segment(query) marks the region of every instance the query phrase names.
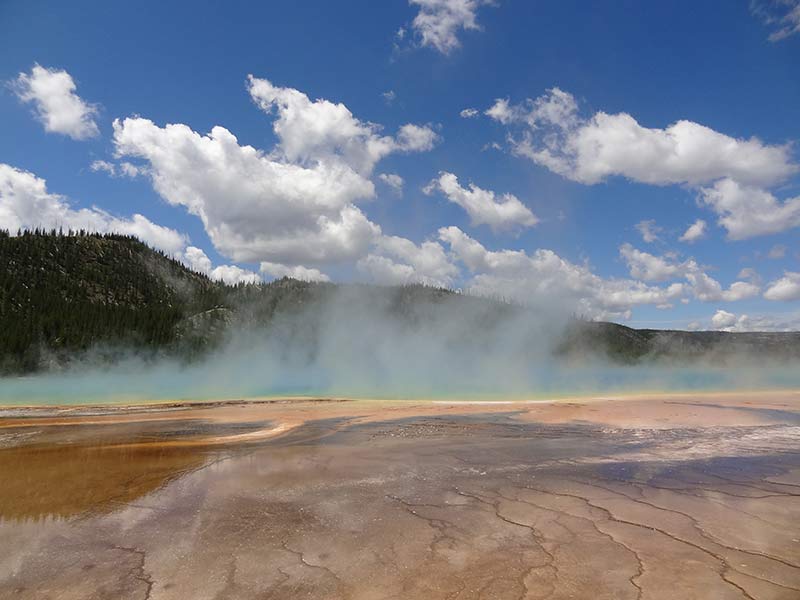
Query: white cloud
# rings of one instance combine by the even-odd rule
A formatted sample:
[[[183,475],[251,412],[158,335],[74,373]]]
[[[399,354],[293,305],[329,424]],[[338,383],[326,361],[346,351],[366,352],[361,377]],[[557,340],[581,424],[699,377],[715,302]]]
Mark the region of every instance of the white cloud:
[[[611,176],[622,176],[634,181],[658,185],[675,184],[702,184],[728,177],[749,185],[772,185],[797,172],[798,168],[791,160],[789,146],[769,146],[755,138],[736,139],[689,120],[681,120],[663,129],[642,127],[631,115],[625,113],[611,114],[600,112],[586,119],[579,114],[577,103],[572,95],[554,87],[539,98],[514,106],[502,98],[485,113],[502,124],[519,126],[518,137],[511,142],[514,152],[569,179],[586,184],[596,184]]]
[[[373,282],[383,285],[405,285],[411,283],[416,283],[415,279],[416,275],[414,268],[410,265],[396,262],[391,258],[379,255],[370,254],[358,261],[357,266],[358,270]]]
[[[431,47],[444,54],[448,54],[461,45],[457,35],[462,30],[480,30],[476,17],[478,8],[482,5],[491,4],[491,0],[409,0],[410,4],[420,6],[419,12],[413,21],[412,28],[419,37],[421,45]]]
[[[533,227],[540,221],[517,197],[509,193],[503,194],[499,199],[494,192],[480,188],[471,182],[468,189],[461,186],[455,174],[440,171],[439,177],[431,181],[423,190],[427,195],[439,190],[449,201],[461,206],[467,213],[473,226],[485,224],[495,231],[507,230],[522,227]]]
[[[657,226],[654,220],[643,220],[636,224],[635,227],[640,233],[644,242],[651,243],[657,241],[659,238],[658,234],[662,231],[662,228]]]
[[[687,265],[674,263],[662,257],[638,250],[630,244],[626,243],[620,247],[620,254],[628,266],[632,277],[646,281],[664,281],[679,278],[685,276],[687,269]]]
[[[260,276],[256,273],[242,268],[235,265],[221,265],[212,269],[209,275],[212,279],[221,281],[229,285],[237,285],[243,283],[247,284],[258,283],[262,281]]]
[[[474,108],[466,108],[461,110],[459,114],[461,118],[469,119],[477,117],[479,115],[479,111]]]
[[[572,95],[557,88],[552,88],[545,94],[535,99],[528,99],[521,105],[512,105],[509,99],[500,98],[495,100],[495,104],[484,112],[487,116],[505,125],[514,123],[527,125],[531,130],[544,126],[554,127],[560,130],[574,130],[582,123],[578,113],[578,104]]]
[[[391,173],[382,173],[378,175],[379,180],[380,180],[394,190],[396,193],[401,194],[403,189],[404,181],[402,177],[397,174]]]
[[[395,138],[381,134],[379,125],[358,120],[344,104],[321,99],[313,101],[305,94],[296,89],[279,87],[265,79],[255,78],[251,74],[248,78],[248,90],[255,103],[267,113],[277,112],[273,127],[280,142],[274,153],[291,162],[303,164],[316,163],[343,162],[360,175],[368,175],[379,160],[394,152],[417,152],[430,150],[440,138],[430,126],[407,124],[400,128]]]
[[[329,282],[330,278],[318,269],[305,267],[300,265],[292,266],[288,266],[275,263],[262,262],[260,266],[260,271],[274,278],[288,277],[304,281],[314,281]]]
[[[118,177],[123,176],[132,178],[145,173],[143,169],[128,162],[113,163],[105,160],[95,160],[90,165],[90,169],[94,172],[104,172],[113,177]]]
[[[212,263],[210,259],[202,249],[192,246],[188,246],[184,252],[184,263],[193,270],[201,273],[208,274],[212,269]]]
[[[720,283],[701,270],[691,261],[694,268],[688,271],[685,276],[689,282],[696,298],[703,302],[713,302],[720,301],[733,302],[755,297],[760,291],[760,287],[754,283],[743,281],[737,281],[731,284],[727,290],[723,289]]]
[[[737,315],[723,310],[717,310],[710,320],[710,328],[723,331],[732,332],[782,331],[797,331],[800,327],[800,314],[755,315],[751,316],[746,314]],[[702,326],[698,323],[698,329]]]
[[[646,281],[666,281],[681,278],[685,278],[688,284],[685,291],[691,291],[695,298],[703,302],[722,301],[736,301],[754,297],[760,292],[760,288],[755,282],[739,281],[733,282],[727,290],[716,280],[710,276],[692,259],[680,263],[672,261],[672,257],[658,256],[638,250],[629,244],[623,244],[620,248],[620,255],[628,266],[632,277]]]
[[[495,103],[483,113],[486,115],[502,124],[507,125],[514,121],[514,112],[511,107],[508,99],[496,99]]]
[[[770,192],[760,188],[744,185],[732,179],[721,179],[711,187],[702,189],[700,195],[701,201],[712,208],[719,216],[718,223],[727,230],[729,239],[739,240],[761,235],[776,233],[800,226],[800,196],[781,202]]]
[[[460,271],[447,256],[440,243],[432,241],[426,241],[418,245],[407,239],[395,236],[383,236],[377,241],[373,252],[358,261],[357,266],[358,270],[374,282],[387,285],[396,285],[414,283],[421,283],[441,287],[451,287]]]
[[[701,219],[697,219],[693,224],[692,223],[678,240],[688,243],[692,243],[704,237],[706,233],[707,222]]]
[[[370,177],[376,163],[389,154],[427,151],[440,139],[431,127],[412,124],[402,125],[395,136],[381,135],[379,126],[358,120],[343,104],[320,99],[313,101],[296,89],[276,87],[270,81],[249,76],[248,89],[253,101],[264,111],[275,116],[273,127],[279,143],[268,153],[241,144],[229,130],[218,126],[204,136],[181,124],[159,125],[140,117],[114,121],[114,141],[118,157],[135,157],[146,161],[145,166],[137,166],[151,178],[155,190],[169,203],[182,206],[201,219],[216,250],[238,262],[263,262],[263,272],[276,276],[293,273],[308,278],[325,278],[317,266],[353,261],[365,256],[381,237],[381,228],[369,220],[356,204],[374,198],[375,189]],[[399,176],[389,174],[378,178],[392,186],[402,182]]]
[[[396,149],[405,152],[422,152],[431,150],[440,139],[439,135],[428,125],[422,126],[411,124],[406,124],[401,127],[398,132],[397,137]]]
[[[234,265],[221,265],[216,267],[212,267],[212,262],[202,249],[192,246],[188,246],[183,253],[183,262],[192,269],[199,272],[207,275],[212,279],[220,281],[230,285],[236,285],[240,283],[257,283],[261,281],[260,276],[253,272]]]
[[[785,271],[783,277],[770,283],[764,294],[764,298],[775,301],[785,301],[800,300],[800,272],[795,272]]]
[[[114,141],[118,155],[146,159],[154,188],[170,204],[182,206],[201,219],[214,246],[223,254],[238,262],[274,262],[284,264],[324,263],[346,260],[362,255],[373,239],[381,231],[353,203],[374,196],[374,184],[339,160],[320,160],[306,166],[276,160],[253,147],[240,145],[234,135],[225,128],[217,126],[207,135],[200,135],[181,123],[160,127],[143,117],[114,121]]]
[[[87,103],[76,94],[76,85],[68,71],[47,68],[35,64],[30,73],[20,73],[12,83],[12,89],[23,102],[34,104],[37,117],[43,124],[46,131],[66,135],[76,140],[83,140],[99,135],[99,130],[94,119],[97,113],[97,107]]]
[[[597,112],[591,117],[582,116],[573,95],[554,87],[541,97],[512,106],[507,99],[498,99],[485,114],[510,128],[509,141],[513,152],[574,181],[589,185],[596,184],[612,176],[621,176],[637,182],[655,185],[682,184],[701,187],[700,200],[719,215],[719,224],[727,229],[729,239],[740,239],[782,231],[800,225],[800,197],[781,202],[765,188],[778,184],[799,171],[799,165],[792,161],[790,145],[768,145],[755,138],[734,138],[688,120],[681,120],[663,129],[642,127],[630,114]],[[682,236],[681,241],[698,240],[702,230],[699,220]]]
[[[90,165],[90,169],[94,172],[104,172],[112,176],[116,176],[117,172],[116,166],[114,163],[104,160],[94,160]]]
[[[171,255],[179,256],[188,240],[186,236],[172,229],[155,224],[138,213],[129,218],[121,218],[95,207],[77,209],[71,208],[65,197],[48,192],[45,180],[29,172],[17,169],[9,165],[0,163],[0,227],[14,233],[20,229],[32,229],[38,227],[46,229],[85,230],[103,233],[117,233],[135,236],[153,246]]]
[[[774,26],[774,31],[770,34],[768,39],[773,42],[782,40],[800,32],[800,0],[751,0],[751,10],[758,16],[768,25]]]
[[[711,317],[711,322],[715,329],[721,329],[730,327],[736,323],[736,315],[732,313],[722,310],[717,310],[715,314]]]
[[[529,255],[523,251],[506,250],[490,251],[456,227],[446,227],[439,230],[439,238],[450,246],[452,252],[471,272],[472,276],[466,283],[467,290],[476,294],[496,297],[500,296],[546,310],[577,313],[594,318],[628,318],[634,306],[649,304],[664,307],[680,297],[684,291],[684,284],[675,283],[663,288],[628,279],[604,279],[591,272],[589,268],[569,262],[550,250],[540,249]]]

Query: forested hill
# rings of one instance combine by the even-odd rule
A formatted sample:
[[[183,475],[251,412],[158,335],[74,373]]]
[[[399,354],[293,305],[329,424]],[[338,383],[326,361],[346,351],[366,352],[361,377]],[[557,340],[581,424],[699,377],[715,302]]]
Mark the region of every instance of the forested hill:
[[[207,278],[129,235],[29,230],[13,237],[0,229],[0,374],[21,373],[65,366],[76,355],[84,356],[89,349],[97,360],[113,360],[119,352],[133,350],[144,356],[164,354],[190,359],[215,347],[232,325],[263,326],[271,322],[275,314],[301,310],[325,299],[337,288],[333,284],[305,282],[286,278],[269,283],[231,286]],[[393,289],[393,302],[398,314],[414,303],[455,296],[451,291],[417,286]]]
[[[171,355],[190,360],[219,345],[227,332],[235,327],[264,327],[278,314],[301,310],[314,311],[337,290],[350,290],[365,301],[380,303],[386,313],[401,319],[417,319],[428,313],[417,308],[454,301],[467,308],[477,306],[490,320],[520,313],[523,309],[498,302],[465,296],[446,290],[421,286],[386,288],[303,282],[286,278],[266,284],[230,286],[214,281],[129,236],[80,232],[32,231],[13,236],[0,230],[0,374],[22,373],[67,366],[72,358],[90,352],[96,360],[113,361],[120,351],[136,351],[145,356]],[[560,354],[598,355],[629,363],[663,357],[686,360],[710,354],[731,355],[743,352],[800,361],[800,333],[731,334],[727,333],[638,330],[615,324],[573,321],[553,350]],[[486,317],[464,336],[479,337]]]
[[[176,326],[187,316],[220,304],[225,294],[223,287],[204,276],[193,272],[134,238],[125,236],[78,233],[65,235],[35,231],[16,236],[0,233],[0,361],[5,371],[27,371],[37,368],[49,353],[81,351],[96,345],[132,344],[139,347],[160,348],[174,341]]]

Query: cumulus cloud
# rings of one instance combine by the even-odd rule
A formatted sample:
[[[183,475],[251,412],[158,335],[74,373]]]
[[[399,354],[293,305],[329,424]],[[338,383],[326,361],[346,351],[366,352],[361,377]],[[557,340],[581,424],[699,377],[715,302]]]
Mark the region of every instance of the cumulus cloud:
[[[66,135],[76,140],[84,140],[99,135],[99,130],[95,121],[97,107],[84,101],[76,92],[76,85],[72,77],[67,71],[47,68],[35,64],[30,73],[20,73],[16,79],[11,82],[12,89],[23,102],[33,104],[36,116],[42,122],[46,131]]]
[[[203,135],[182,124],[157,125],[146,118],[137,117],[114,121],[114,140],[117,157],[139,159],[145,163],[134,165],[151,179],[154,189],[170,204],[182,206],[201,219],[215,249],[236,262],[261,262],[261,272],[274,277],[291,276],[321,280],[328,278],[318,267],[338,263],[352,263],[368,255],[382,239],[381,228],[367,218],[357,204],[372,199],[376,191],[370,178],[376,163],[389,154],[429,151],[440,138],[429,125],[405,124],[393,136],[382,134],[380,126],[357,119],[345,105],[322,99],[313,100],[298,90],[276,86],[267,80],[249,76],[248,93],[259,108],[274,116],[273,127],[278,143],[268,152],[240,144],[234,134],[219,125]],[[403,178],[385,173],[377,178],[398,189]]]
[[[183,253],[183,262],[192,269],[198,272],[206,274],[212,279],[220,281],[230,285],[236,285],[242,283],[257,283],[261,281],[260,276],[253,272],[234,265],[221,265],[214,268],[210,259],[202,249],[192,246],[188,246]]]
[[[744,139],[733,138],[692,121],[681,120],[662,129],[643,127],[628,113],[611,114],[599,112],[587,118],[580,114],[576,100],[572,95],[554,87],[541,97],[513,106],[505,99],[498,99],[486,114],[500,123],[516,127],[513,131],[512,148],[514,152],[569,179],[586,184],[596,184],[611,176],[622,176],[634,181],[656,185],[677,184],[704,184],[723,178],[731,178],[749,185],[771,185],[797,172],[797,166],[791,162],[789,146],[768,146],[756,138]]]
[[[184,256],[185,264],[190,268],[198,272],[208,274],[212,269],[212,264],[211,260],[202,249],[193,246],[189,246],[185,249]]]
[[[658,234],[662,231],[662,228],[657,226],[654,220],[643,220],[636,224],[636,228],[641,235],[644,242],[649,243],[656,242],[659,238]]]
[[[691,259],[681,262],[675,262],[672,256],[658,256],[639,250],[628,244],[623,244],[620,248],[620,255],[627,264],[632,277],[646,281],[660,282],[683,278],[687,281],[686,291],[692,293],[696,299],[704,302],[719,301],[738,301],[756,296],[760,291],[760,287],[753,281],[737,281],[731,284],[728,289],[724,289],[720,283],[705,272],[695,260]]]
[[[792,159],[790,145],[768,145],[755,138],[734,138],[689,120],[680,120],[664,128],[646,128],[627,113],[610,114],[600,111],[589,117],[582,116],[574,96],[555,87],[541,97],[514,106],[506,99],[499,99],[484,113],[509,128],[509,142],[513,152],[571,180],[588,185],[597,184],[613,176],[621,176],[633,181],[655,185],[684,184],[701,188],[699,199],[719,215],[719,224],[727,229],[729,239],[739,239],[786,230],[800,225],[800,197],[781,202],[766,189],[779,183],[798,172],[799,167]],[[700,225],[684,233],[683,241],[698,239]]]
[[[690,225],[684,233],[680,236],[679,241],[688,243],[692,243],[705,237],[707,224],[703,219],[697,219],[694,223]]]
[[[279,140],[275,153],[288,161],[301,163],[342,162],[361,175],[368,175],[379,160],[394,152],[418,152],[430,150],[439,139],[438,134],[428,125],[407,124],[402,126],[395,137],[382,135],[379,125],[358,120],[343,103],[336,103],[323,99],[312,100],[305,94],[296,89],[276,86],[266,79],[262,79],[249,75],[248,80],[248,90],[253,101],[267,113],[277,113],[273,128]]]
[[[382,173],[378,175],[378,179],[394,190],[397,194],[401,194],[403,189],[404,181],[400,175],[392,173]]]
[[[782,40],[800,32],[800,0],[751,0],[751,9],[755,15],[761,18],[764,23],[774,28],[768,39],[773,42]]]
[[[735,324],[737,319],[735,314],[722,310],[717,310],[715,314],[711,317],[711,322],[715,329],[719,329],[728,328]]]
[[[727,230],[729,239],[739,240],[767,234],[776,233],[800,226],[800,196],[781,202],[769,191],[756,187],[744,185],[730,178],[726,178],[716,182],[713,186],[701,189],[700,200],[712,208],[719,216],[718,223]]]
[[[261,278],[258,274],[235,265],[221,265],[212,269],[209,275],[212,279],[218,280],[228,284],[228,285],[249,284],[261,282]]]
[[[703,302],[710,302],[721,301],[734,302],[754,297],[760,292],[760,288],[757,284],[747,281],[737,281],[731,284],[728,289],[723,289],[719,282],[701,270],[694,268],[687,272],[685,276],[689,282],[696,298]]]
[[[467,290],[480,295],[505,297],[535,307],[576,313],[594,318],[629,318],[633,307],[645,304],[667,307],[684,293],[684,283],[674,283],[664,288],[629,279],[604,279],[595,274],[586,266],[571,263],[550,250],[540,249],[529,255],[523,251],[513,250],[491,251],[456,227],[446,227],[439,230],[439,239],[448,244],[454,256],[465,265],[472,275],[466,283]]]
[[[148,119],[137,117],[114,121],[114,141],[118,155],[144,159],[155,190],[170,204],[182,206],[201,219],[213,244],[221,253],[238,262],[257,262],[264,261],[291,264],[332,262],[356,257],[362,254],[380,230],[352,203],[373,197],[375,188],[370,181],[340,161],[317,161],[307,166],[276,160],[253,147],[240,145],[234,135],[225,128],[217,126],[207,135],[202,135],[181,124],[169,124],[161,128]]]
[[[172,229],[155,224],[139,213],[129,218],[117,217],[96,207],[76,209],[71,207],[64,197],[47,191],[46,181],[29,172],[0,163],[0,227],[14,233],[20,229],[42,228],[46,229],[85,230],[103,233],[117,233],[136,236],[154,247],[174,256],[179,256],[188,240],[186,236]]]
[[[471,182],[468,188],[461,187],[455,174],[447,172],[440,172],[438,177],[430,182],[423,190],[427,195],[437,191],[441,192],[449,201],[462,207],[467,213],[473,226],[485,224],[495,231],[508,230],[523,227],[533,227],[540,221],[515,195],[508,193],[504,194],[498,198],[494,191],[482,189]]]
[[[406,124],[401,127],[398,132],[397,137],[396,149],[405,152],[422,152],[431,150],[440,139],[439,135],[428,125],[422,126],[411,124]]]
[[[778,331],[797,331],[800,327],[800,314],[754,315],[742,314],[738,315],[724,310],[717,310],[708,322],[709,328],[722,331],[733,332]],[[702,326],[698,321],[696,328],[701,330]]]
[[[795,272],[785,271],[784,276],[770,283],[764,294],[764,298],[775,301],[785,301],[800,300],[800,272]]]
[[[420,45],[434,48],[443,54],[448,54],[460,46],[458,35],[461,30],[476,30],[481,29],[477,22],[477,11],[480,6],[492,4],[491,0],[409,0],[410,4],[419,6],[419,11],[412,23],[412,27],[420,41]]]
[[[461,110],[459,114],[461,118],[469,119],[477,117],[479,115],[479,111],[474,108],[466,108]]]
[[[373,252],[358,261],[357,266],[358,270],[374,282],[386,285],[397,285],[417,283],[441,287],[452,287],[460,271],[449,258],[440,243],[433,241],[426,241],[418,245],[407,239],[396,236],[382,236],[376,243]]]
[[[646,281],[664,281],[685,276],[687,269],[687,265],[674,263],[664,257],[658,256],[638,250],[628,243],[620,246],[620,254],[628,266],[631,276]]]
[[[515,116],[508,99],[502,99],[500,98],[495,100],[494,104],[483,113],[502,124],[507,125],[513,122]]]
[[[274,278],[288,277],[305,281],[316,281],[329,282],[330,278],[319,270],[314,268],[308,268],[300,265],[294,266],[288,266],[274,263],[262,262],[260,266],[260,271]]]

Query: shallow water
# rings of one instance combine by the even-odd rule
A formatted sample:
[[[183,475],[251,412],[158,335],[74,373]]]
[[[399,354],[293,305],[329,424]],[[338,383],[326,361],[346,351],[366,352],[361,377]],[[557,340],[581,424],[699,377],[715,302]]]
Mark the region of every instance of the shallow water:
[[[791,599],[800,596],[800,394],[773,395],[645,398],[634,400],[504,405],[375,402],[232,404],[209,407],[69,416],[70,412],[39,410],[35,416],[0,419],[0,471],[5,475],[0,501],[0,598],[300,598],[552,599],[719,598]],[[282,422],[290,427],[281,434],[242,443],[239,434],[267,430]]]
[[[143,366],[137,363],[101,370],[91,370],[13,378],[0,378],[0,405],[40,405],[121,404],[178,400],[214,400],[222,398],[259,398],[297,396],[401,399],[458,398],[488,399],[517,398],[551,398],[618,393],[749,390],[800,389],[800,369],[787,367],[733,368],[718,367],[566,366],[556,364],[529,370],[522,378],[518,372],[508,378],[484,377],[480,371],[440,379],[410,378],[406,381],[360,380],[340,381],[324,371],[295,377],[289,372],[274,375],[257,369],[230,370],[230,364],[217,368],[212,364],[201,367],[178,367],[174,365]]]

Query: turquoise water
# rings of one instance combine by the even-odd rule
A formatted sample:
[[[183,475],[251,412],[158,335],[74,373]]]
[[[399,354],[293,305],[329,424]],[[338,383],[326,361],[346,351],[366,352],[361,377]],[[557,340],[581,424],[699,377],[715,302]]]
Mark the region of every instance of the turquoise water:
[[[411,373],[393,372],[342,372],[335,369],[283,369],[279,372],[246,364],[213,363],[184,369],[171,364],[153,367],[133,364],[107,369],[38,376],[0,379],[0,405],[67,405],[120,403],[292,396],[409,399],[419,398],[464,399],[540,398],[634,392],[695,391],[728,391],[774,389],[800,389],[800,369],[790,367],[730,368],[584,366],[574,367],[551,365],[525,370],[491,370],[438,371],[434,368]]]

